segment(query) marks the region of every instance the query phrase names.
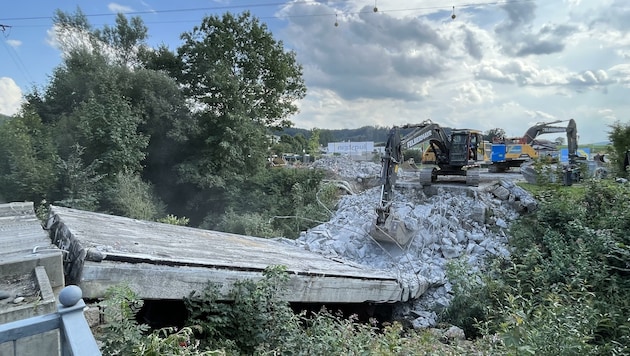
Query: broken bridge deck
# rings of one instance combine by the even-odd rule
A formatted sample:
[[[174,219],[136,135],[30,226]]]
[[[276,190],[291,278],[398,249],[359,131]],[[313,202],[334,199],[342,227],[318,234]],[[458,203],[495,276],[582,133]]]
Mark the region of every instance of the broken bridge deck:
[[[53,242],[68,253],[65,259],[66,283],[79,285],[83,291],[83,298],[102,298],[109,287],[123,283],[129,285],[141,299],[181,299],[194,291],[201,291],[209,282],[217,285],[222,296],[229,300],[229,292],[235,281],[246,279],[259,280],[267,266],[280,265],[285,266],[290,277],[285,299],[292,302],[336,303],[395,302],[407,299],[406,292],[396,277],[384,272],[330,258],[273,240],[139,220],[55,206],[51,206],[46,228],[50,231]]]

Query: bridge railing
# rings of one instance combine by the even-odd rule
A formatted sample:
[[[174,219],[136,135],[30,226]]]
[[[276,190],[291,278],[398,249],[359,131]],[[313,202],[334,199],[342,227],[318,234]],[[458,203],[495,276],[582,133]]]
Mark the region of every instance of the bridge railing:
[[[0,325],[0,345],[9,342],[13,342],[13,356],[23,356],[18,352],[17,342],[21,339],[59,329],[60,347],[59,354],[63,356],[102,355],[86,320],[83,311],[86,305],[81,298],[81,290],[75,286],[68,286],[62,290],[59,297],[61,304],[58,305],[58,312],[15,321]],[[26,354],[46,354],[50,354],[50,350],[28,350]]]

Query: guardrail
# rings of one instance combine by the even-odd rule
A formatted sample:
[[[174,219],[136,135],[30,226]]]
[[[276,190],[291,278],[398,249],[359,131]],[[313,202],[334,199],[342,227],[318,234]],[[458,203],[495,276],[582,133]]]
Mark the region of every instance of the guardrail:
[[[82,293],[79,287],[72,285],[64,288],[59,295],[58,311],[55,313],[28,318],[0,325],[0,343],[13,342],[13,356],[23,356],[18,353],[17,341],[21,339],[58,329],[60,336],[60,355],[65,356],[79,356],[83,355],[96,356],[102,355],[94,337],[84,316],[83,311],[86,305],[82,299]],[[39,350],[29,350],[28,354],[32,354]]]

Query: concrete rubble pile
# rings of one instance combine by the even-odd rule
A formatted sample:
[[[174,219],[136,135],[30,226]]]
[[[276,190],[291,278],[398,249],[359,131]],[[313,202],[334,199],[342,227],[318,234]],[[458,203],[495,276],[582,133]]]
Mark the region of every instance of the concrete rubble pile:
[[[381,166],[373,162],[365,161],[356,161],[343,157],[335,157],[331,158],[325,158],[319,159],[312,163],[311,167],[314,168],[324,169],[346,179],[354,179],[361,180],[365,179],[376,178],[380,176]]]
[[[446,276],[447,263],[456,259],[466,262],[472,272],[484,267],[484,257],[495,255],[507,256],[508,229],[511,222],[525,212],[536,210],[536,201],[526,192],[509,180],[501,180],[475,190],[461,189],[453,191],[438,187],[429,197],[423,189],[397,187],[391,211],[415,232],[411,241],[405,246],[379,242],[372,239],[369,233],[376,220],[375,209],[380,199],[380,187],[370,188],[358,194],[343,196],[337,210],[329,221],[304,232],[297,240],[290,242],[307,250],[378,269],[385,270],[397,275],[407,293],[403,314],[412,316],[414,327],[429,327],[435,325],[437,318],[435,311],[449,305],[451,286]],[[380,165],[370,163],[379,175]],[[356,173],[346,173],[346,177],[356,177]],[[348,163],[345,170],[356,164]]]

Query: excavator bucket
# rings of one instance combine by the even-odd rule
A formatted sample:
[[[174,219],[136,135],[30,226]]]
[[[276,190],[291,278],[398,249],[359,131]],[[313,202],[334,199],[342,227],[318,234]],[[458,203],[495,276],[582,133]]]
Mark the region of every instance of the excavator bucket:
[[[383,223],[377,223],[373,225],[370,234],[371,237],[380,242],[393,243],[403,246],[409,243],[415,232],[406,226],[405,222],[393,214],[389,214],[385,219]]]

